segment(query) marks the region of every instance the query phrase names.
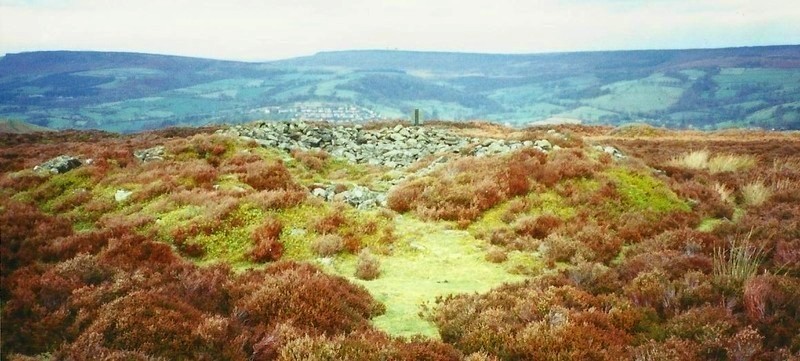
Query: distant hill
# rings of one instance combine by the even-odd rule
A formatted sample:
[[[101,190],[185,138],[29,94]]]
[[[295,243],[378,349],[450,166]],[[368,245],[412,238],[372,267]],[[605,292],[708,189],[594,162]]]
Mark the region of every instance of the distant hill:
[[[757,127],[800,130],[800,45],[720,49],[623,51],[539,54],[482,54],[369,50],[324,52],[311,56],[264,63],[249,63],[147,54],[57,51],[10,54],[0,59],[0,116],[55,128],[94,128],[124,132],[178,125],[198,125],[213,122],[236,122],[253,119],[287,119],[300,118],[348,121],[407,117],[412,109],[421,108],[426,119],[483,119],[517,125],[564,120],[594,124],[620,124],[634,121],[679,128]]]
[[[49,132],[54,130],[47,128],[31,124],[21,121],[0,119],[0,134],[6,133],[15,134],[24,134],[40,132]]]

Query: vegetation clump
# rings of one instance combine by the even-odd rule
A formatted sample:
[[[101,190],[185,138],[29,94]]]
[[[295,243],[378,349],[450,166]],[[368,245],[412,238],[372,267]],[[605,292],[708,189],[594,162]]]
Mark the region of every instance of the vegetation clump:
[[[344,249],[344,242],[341,236],[333,234],[327,234],[319,237],[312,242],[311,247],[315,254],[321,257],[325,257],[332,256],[338,253]]]
[[[742,200],[745,205],[755,207],[760,206],[766,202],[772,193],[770,189],[761,182],[753,182],[746,184],[741,188]]]
[[[679,157],[671,159],[668,164],[673,166],[696,170],[707,170],[713,174],[727,172],[733,172],[750,169],[756,165],[756,159],[751,155],[721,154],[712,157],[708,150],[701,150],[687,153]]]
[[[369,249],[363,249],[358,256],[355,273],[356,277],[363,280],[373,280],[379,277],[380,273],[380,262],[377,257],[370,252]]]
[[[280,259],[283,253],[283,245],[280,241],[280,236],[283,229],[283,224],[279,219],[273,218],[268,218],[252,233],[252,238],[254,246],[250,253],[252,260],[256,262],[261,262],[276,261]]]
[[[486,253],[485,259],[490,262],[495,263],[500,263],[505,262],[508,258],[507,252],[503,248],[495,246],[491,246]]]

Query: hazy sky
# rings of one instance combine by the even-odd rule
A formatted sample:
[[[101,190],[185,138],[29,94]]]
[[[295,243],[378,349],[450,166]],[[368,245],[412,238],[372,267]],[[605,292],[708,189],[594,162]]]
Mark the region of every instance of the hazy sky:
[[[90,50],[146,52],[244,60],[265,60],[312,54],[318,51],[354,49],[388,49],[507,53],[527,53],[561,51],[671,48],[695,48],[787,44],[800,44],[800,5],[794,0],[504,0],[483,1],[453,0],[297,0],[293,1],[257,0],[118,0],[0,0],[0,54],[36,50]]]

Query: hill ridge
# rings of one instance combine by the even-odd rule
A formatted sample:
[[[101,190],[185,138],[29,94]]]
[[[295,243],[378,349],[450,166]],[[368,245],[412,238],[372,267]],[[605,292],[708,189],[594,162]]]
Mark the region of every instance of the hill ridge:
[[[303,57],[265,62],[243,62],[139,53],[53,51],[10,54],[0,59],[0,116],[54,128],[100,129],[122,132],[138,131],[176,125],[194,125],[262,119],[277,120],[299,119],[364,122],[368,120],[405,118],[413,108],[420,108],[427,118],[455,120],[481,119],[521,126],[546,119],[571,119],[590,124],[618,124],[641,121],[660,126],[709,129],[755,126],[770,129],[800,129],[800,44],[712,49],[610,51],[526,54],[497,54],[380,50],[331,51]]]

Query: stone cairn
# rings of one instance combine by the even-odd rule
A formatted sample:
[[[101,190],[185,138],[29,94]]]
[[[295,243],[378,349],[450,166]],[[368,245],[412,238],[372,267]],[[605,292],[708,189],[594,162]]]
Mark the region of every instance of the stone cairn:
[[[361,125],[347,126],[312,126],[303,122],[260,122],[250,125],[237,125],[217,132],[233,136],[247,141],[252,140],[266,147],[273,147],[288,151],[295,149],[321,149],[336,157],[345,159],[351,162],[385,166],[389,168],[402,168],[410,165],[422,158],[434,154],[465,154],[479,156],[484,156],[504,153],[524,147],[533,147],[546,152],[552,150],[553,146],[547,140],[521,141],[486,138],[465,137],[454,134],[445,129],[429,127],[407,127],[402,125],[374,130],[365,130]]]
[[[479,157],[507,153],[527,146],[545,152],[559,149],[558,145],[553,145],[546,139],[526,141],[461,136],[442,128],[398,125],[379,129],[365,129],[360,125],[314,125],[303,122],[256,122],[220,130],[218,133],[236,137],[245,141],[253,141],[265,147],[274,147],[288,152],[294,149],[306,150],[315,149],[324,150],[332,156],[356,163],[382,166],[393,169],[405,168],[427,156],[438,155],[429,165],[388,182],[395,185],[408,177],[428,175],[454,155],[470,155]],[[366,209],[378,206],[385,206],[386,194],[358,185],[337,193],[335,184],[313,187],[310,194],[328,201],[342,201],[360,209]],[[616,157],[623,157],[617,150],[602,148]],[[557,137],[562,135],[551,129],[547,134]]]

